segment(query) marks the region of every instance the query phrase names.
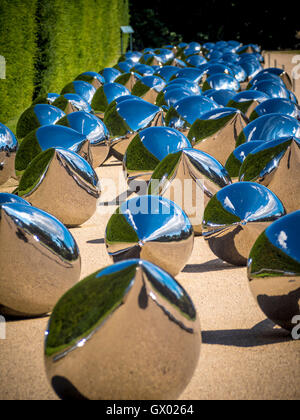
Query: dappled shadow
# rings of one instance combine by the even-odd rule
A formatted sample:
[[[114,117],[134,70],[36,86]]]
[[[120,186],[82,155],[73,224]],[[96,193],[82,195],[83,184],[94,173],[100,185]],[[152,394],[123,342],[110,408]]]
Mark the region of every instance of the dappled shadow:
[[[85,243],[92,244],[103,244],[105,243],[104,238],[99,239],[91,240],[90,240]]]
[[[247,348],[252,347],[257,347],[293,341],[292,340],[290,333],[284,329],[276,328],[273,322],[267,319],[266,320],[258,324],[251,329],[239,330],[230,330],[208,331],[203,331],[202,334],[203,343],[213,345],[217,345],[239,347]]]
[[[228,270],[237,269],[241,269],[241,267],[231,265],[217,258],[217,259],[212,260],[202,264],[187,264],[183,270],[184,273],[200,273],[216,271]]]

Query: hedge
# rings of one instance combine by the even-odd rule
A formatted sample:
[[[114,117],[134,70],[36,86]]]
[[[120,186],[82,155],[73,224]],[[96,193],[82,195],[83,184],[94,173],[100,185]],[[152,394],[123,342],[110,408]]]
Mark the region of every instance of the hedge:
[[[7,59],[7,80],[0,80],[0,122],[5,123],[30,105],[33,99],[40,95],[50,92],[60,93],[63,87],[81,73],[87,71],[94,71],[99,72],[102,68],[114,65],[118,60],[120,53],[120,26],[129,24],[129,7],[128,0],[0,0],[0,54]]]

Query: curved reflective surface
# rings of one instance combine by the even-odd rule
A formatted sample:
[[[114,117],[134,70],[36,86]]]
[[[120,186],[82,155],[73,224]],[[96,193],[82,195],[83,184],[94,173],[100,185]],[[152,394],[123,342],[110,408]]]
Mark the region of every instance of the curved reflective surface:
[[[80,112],[75,112],[58,121],[58,125],[68,126],[79,133],[85,136],[89,140],[90,146],[91,162],[93,167],[95,168],[102,164],[108,156],[109,150],[109,133],[104,123],[98,118],[94,115],[87,113],[83,111],[78,111]]]
[[[260,141],[252,141],[243,144],[238,147],[233,151],[229,157],[226,162],[225,167],[231,177],[234,178],[239,176],[240,170],[243,163],[247,156],[254,150],[266,142]]]
[[[209,77],[208,77],[203,86],[203,91],[210,89],[221,90],[219,89],[224,89],[231,90],[237,92],[240,90],[240,85],[237,79],[233,76],[229,74],[215,74]]]
[[[116,99],[121,96],[130,95],[130,91],[124,86],[118,83],[112,82],[114,83],[107,83],[105,84],[97,90],[93,98],[91,105],[96,113],[104,113],[107,107],[110,103]]]
[[[109,221],[106,229],[105,238],[108,253],[115,262],[132,258],[140,258],[145,259],[161,267],[173,275],[177,275],[183,268],[190,257],[193,248],[194,240],[194,234],[192,226],[186,214],[173,202],[163,197],[147,195],[134,198],[127,201],[120,206]]]
[[[274,74],[280,77],[283,82],[288,90],[292,90],[293,88],[292,82],[290,77],[286,71],[282,69],[278,68],[268,68],[263,70],[259,73],[269,73]]]
[[[30,205],[27,201],[18,196],[14,194],[6,193],[0,193],[0,207],[5,204],[12,204],[14,203],[26,205]]]
[[[238,145],[239,145],[245,142],[256,140],[270,141],[291,136],[300,137],[300,123],[294,118],[287,115],[280,114],[268,114],[260,117],[248,124],[244,129],[240,135],[238,141]]]
[[[204,212],[203,229],[203,234],[207,242],[213,253],[221,259],[227,262],[238,266],[246,265],[251,249],[257,238],[265,229],[268,225],[284,215],[285,215],[285,210],[280,200],[274,193],[264,186],[255,183],[239,182],[228,186],[219,191],[209,202]]]
[[[298,192],[300,187],[299,173],[300,153],[300,139],[289,137],[265,143],[254,150],[247,156],[240,170],[240,180],[257,182],[266,186],[274,192],[282,201],[288,213],[298,210],[300,207],[300,200]]]
[[[263,80],[258,82],[253,86],[251,88],[252,90],[256,90],[267,94],[272,98],[282,98],[289,99],[289,94],[286,88],[277,83],[272,82]]]
[[[204,208],[212,197],[219,190],[227,185],[231,184],[231,180],[225,168],[215,159],[211,156],[203,152],[190,148],[186,148],[177,152],[168,154],[157,166],[154,171],[151,178],[148,189],[148,194],[163,196],[169,198],[185,211],[193,226],[195,233],[201,234]]]
[[[104,77],[100,74],[96,72],[91,71],[87,71],[87,72],[82,73],[78,76],[77,76],[75,80],[81,80],[87,82],[91,84],[97,89],[103,85],[106,82]]]
[[[196,120],[189,130],[188,137],[194,148],[205,152],[211,155],[224,166],[229,156],[236,147],[238,137],[242,131],[248,124],[248,120],[240,111],[233,108],[222,108],[210,111],[201,116],[201,118]]]
[[[0,185],[6,183],[11,177],[15,175],[15,161],[16,153],[18,149],[18,142],[14,134],[9,128],[4,125],[0,123]]]
[[[202,69],[192,68],[185,68],[177,71],[177,73],[175,73],[173,77],[174,79],[177,78],[177,79],[182,78],[190,81],[196,83],[200,83],[204,74],[204,72]]]
[[[226,107],[228,103],[236,94],[234,91],[226,89],[217,90],[213,89],[209,89],[203,93],[204,96],[214,100],[218,105]]]
[[[91,104],[94,95],[96,91],[95,87],[89,83],[81,80],[75,80],[64,87],[62,91],[61,90],[61,95],[69,93],[73,93],[77,94],[83,98],[87,103]]]
[[[172,153],[187,147],[191,147],[191,145],[187,138],[181,133],[175,129],[166,127],[152,127],[143,130],[135,136],[128,147],[123,160],[123,166],[127,179],[130,180],[134,178],[138,178],[146,181],[150,180],[152,173],[161,160],[165,158],[170,153]]]
[[[83,110],[84,111],[89,112],[93,111],[89,103],[83,99],[80,95],[72,93],[67,93],[63,95],[61,95],[53,102],[53,106],[55,106],[61,109],[67,114],[74,112]]]
[[[48,378],[55,391],[61,399],[118,400],[138,400],[178,398],[189,382],[197,365],[200,351],[201,339],[200,323],[193,302],[187,293],[176,280],[160,268],[145,260],[131,259],[105,268],[93,274],[71,289],[57,304],[50,319],[45,336],[45,362]],[[76,322],[79,313],[80,321]]]
[[[132,94],[137,96],[140,97],[146,101],[154,104],[158,95],[166,85],[166,82],[161,77],[157,76],[145,76],[138,80],[132,89]]]
[[[76,153],[62,148],[52,148],[40,153],[29,165],[22,176],[18,189],[18,195],[28,200],[31,204],[48,212],[57,218],[66,225],[71,226],[81,225],[95,213],[97,201],[100,195],[100,187],[98,177],[88,162]]]
[[[134,86],[137,82],[137,81],[141,79],[142,76],[139,74],[134,72],[130,72],[128,73],[124,73],[119,76],[115,79],[115,83],[116,83],[120,84],[124,86],[131,92]]]
[[[79,280],[81,267],[79,252],[76,242],[68,230],[55,218],[41,210],[18,202],[0,205],[0,268],[1,272],[0,283],[0,312],[9,315],[37,316],[50,312],[59,298]]]
[[[163,110],[160,108],[141,99],[137,100],[136,99],[130,100],[131,99],[117,103],[115,106],[105,113],[104,122],[110,133],[112,138],[111,146],[113,154],[117,159],[122,160],[129,144],[133,138],[139,131],[149,127],[160,126],[164,126],[163,115]]]
[[[262,103],[267,100],[271,97],[265,93],[262,92],[249,90],[250,91],[244,91],[237,94],[228,102],[227,106],[236,108],[240,110],[249,118],[255,108],[261,103]]]
[[[280,113],[286,115],[288,115],[299,120],[300,120],[300,108],[294,103],[287,99],[278,98],[274,98],[264,102],[256,107],[252,113],[250,117],[251,121],[262,116],[266,114],[276,113]]]
[[[103,77],[105,79],[105,83],[110,83],[114,82],[114,81],[117,77],[121,75],[121,72],[118,70],[114,68],[109,67],[103,69],[99,72]]]
[[[156,105],[161,106],[167,106],[169,109],[172,105],[174,107],[177,103],[178,102],[186,97],[192,96],[193,94],[190,90],[183,87],[180,87],[176,88],[175,86],[172,88],[170,88],[164,92],[160,92],[156,99]]]
[[[275,222],[262,233],[255,243],[251,251],[248,263],[248,277],[251,290],[255,299],[263,312],[270,319],[276,324],[290,331],[297,325],[293,320],[300,315],[300,279],[299,277],[300,269],[299,237],[300,233],[300,210],[282,218]]]
[[[172,77],[178,70],[178,68],[174,66],[166,66],[159,68],[155,74],[162,78],[167,82],[169,82]]]

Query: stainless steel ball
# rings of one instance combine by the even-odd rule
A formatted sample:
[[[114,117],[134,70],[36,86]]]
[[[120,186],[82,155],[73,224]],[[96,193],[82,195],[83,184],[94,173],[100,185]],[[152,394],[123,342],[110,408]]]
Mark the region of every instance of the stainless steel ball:
[[[87,277],[65,294],[54,308],[45,336],[45,365],[49,381],[60,398],[66,400],[80,399],[99,400],[157,400],[178,398],[189,382],[197,366],[201,343],[200,323],[192,300],[177,281],[163,270],[149,262],[135,259],[121,262],[103,269]]]
[[[5,184],[11,177],[15,176],[15,161],[16,153],[18,149],[18,142],[15,136],[9,128],[4,125],[0,123],[0,185]]]
[[[239,182],[228,186],[219,191],[209,202],[204,212],[203,229],[203,235],[213,253],[222,260],[237,266],[241,266],[246,265],[251,249],[257,238],[266,228],[271,223],[286,214],[285,210],[280,200],[274,193],[264,186],[255,183],[245,182]]]
[[[37,316],[50,312],[59,298],[80,279],[81,266],[79,250],[75,241],[71,234],[64,225],[52,216],[41,210],[19,201],[15,202],[11,201],[0,205],[0,312],[7,315]]]
[[[300,210],[286,216],[278,220],[269,226],[259,237],[255,243],[250,253],[248,264],[248,277],[251,290],[255,299],[263,312],[270,319],[276,324],[291,332],[299,321],[300,309],[300,254],[299,247],[300,225]]]
[[[183,269],[190,257],[193,249],[194,241],[194,232],[191,224],[187,216],[180,207],[170,200],[163,197],[147,195],[133,198],[127,201],[122,204],[111,217],[107,225],[105,235],[105,242],[109,256],[116,262],[132,258],[142,258],[160,266],[171,274],[176,275]]]

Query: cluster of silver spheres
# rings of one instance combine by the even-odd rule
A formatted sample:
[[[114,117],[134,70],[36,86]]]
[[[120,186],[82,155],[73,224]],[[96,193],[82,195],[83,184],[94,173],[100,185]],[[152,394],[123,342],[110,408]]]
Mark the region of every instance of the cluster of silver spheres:
[[[300,253],[298,243],[300,227],[300,111],[288,74],[279,68],[266,68],[260,47],[233,41],[201,44],[197,42],[127,52],[113,68],[105,68],[98,72],[87,71],[65,86],[59,94],[51,93],[37,98],[18,120],[16,135],[0,122],[0,186],[4,192],[7,181],[13,178],[19,183],[13,194],[0,193],[0,313],[11,316],[30,317],[51,314],[45,337],[45,361],[47,377],[61,399],[177,399],[189,382],[196,368],[200,354],[201,334],[199,319],[193,301],[174,277],[184,268],[192,253],[195,236],[201,236],[216,256],[229,264],[248,267],[248,280],[255,299],[266,316],[281,327],[291,331],[293,317],[300,314]],[[105,234],[105,244],[114,264],[99,271],[81,281],[80,251],[68,228],[82,225],[94,214],[101,191],[96,169],[111,156],[122,162],[125,176],[130,188],[139,183],[144,186],[143,191],[121,204],[108,221]]]

